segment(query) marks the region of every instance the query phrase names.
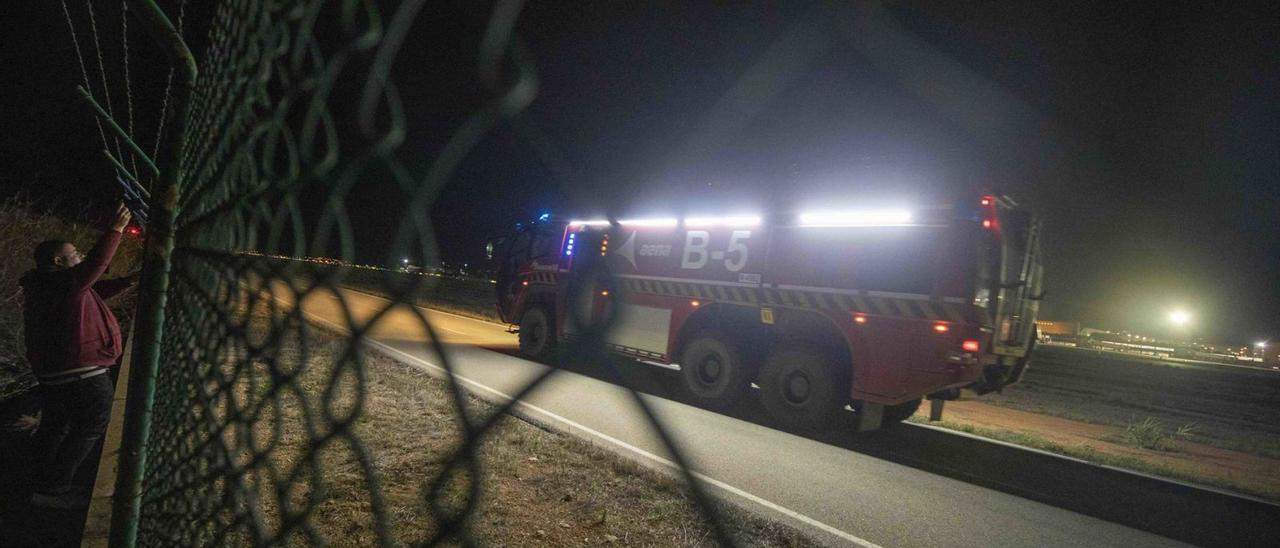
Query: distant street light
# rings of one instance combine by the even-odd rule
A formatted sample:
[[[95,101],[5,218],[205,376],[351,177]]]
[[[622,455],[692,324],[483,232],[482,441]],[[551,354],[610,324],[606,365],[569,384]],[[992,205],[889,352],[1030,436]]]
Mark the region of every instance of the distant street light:
[[[1191,322],[1191,317],[1189,313],[1182,310],[1172,312],[1168,320],[1175,325],[1180,326],[1186,325]]]
[[[404,264],[408,264],[409,263],[409,259],[407,258],[403,258],[402,261]]]
[[[1265,349],[1267,345],[1267,341],[1261,341],[1263,342],[1258,342],[1254,345],[1260,349]]]

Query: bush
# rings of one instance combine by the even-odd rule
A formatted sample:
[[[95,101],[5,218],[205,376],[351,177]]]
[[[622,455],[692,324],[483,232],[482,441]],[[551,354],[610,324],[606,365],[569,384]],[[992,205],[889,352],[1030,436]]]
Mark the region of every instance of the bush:
[[[1151,417],[1147,417],[1141,421],[1129,424],[1126,428],[1123,437],[1125,443],[1138,447],[1153,450],[1168,451],[1173,450],[1173,440],[1189,437],[1197,429],[1193,423],[1185,424],[1171,432],[1167,431],[1159,421]]]
[[[71,242],[84,251],[91,247],[100,233],[97,229],[81,223],[69,222],[49,213],[38,211],[22,198],[10,198],[0,202],[0,299],[3,303],[0,307],[0,401],[27,390],[33,384],[29,368],[24,359],[22,312],[22,295],[18,283],[21,276],[35,266],[31,256],[34,245],[42,240],[59,238]],[[107,276],[112,277],[135,271],[140,261],[140,247],[135,239],[127,239],[121,246]],[[123,326],[128,323],[132,297],[128,296],[113,300],[113,309],[120,309],[119,314]]]

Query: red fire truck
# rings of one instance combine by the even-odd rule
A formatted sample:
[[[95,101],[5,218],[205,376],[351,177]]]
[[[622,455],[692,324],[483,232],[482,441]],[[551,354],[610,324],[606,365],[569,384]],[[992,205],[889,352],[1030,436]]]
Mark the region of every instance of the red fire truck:
[[[710,217],[557,220],[547,216],[496,243],[498,307],[503,320],[518,326],[521,353],[533,359],[548,359],[557,345],[607,322],[605,341],[613,351],[648,363],[678,368],[687,393],[705,408],[723,408],[750,394],[754,384],[768,412],[789,428],[821,430],[849,408],[858,413],[858,429],[872,429],[910,417],[925,396],[939,400],[953,398],[963,387],[986,393],[1019,380],[1032,351],[1042,276],[1038,221],[1006,196],[975,195],[946,203],[895,209],[835,208],[823,211]]]

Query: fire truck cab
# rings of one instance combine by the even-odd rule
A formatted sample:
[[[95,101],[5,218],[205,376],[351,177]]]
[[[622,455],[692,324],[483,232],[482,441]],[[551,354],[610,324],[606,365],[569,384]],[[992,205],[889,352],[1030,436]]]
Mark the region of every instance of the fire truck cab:
[[[504,320],[517,326],[521,353],[533,359],[548,360],[558,344],[574,337],[599,335],[613,352],[679,369],[683,386],[693,400],[707,408],[722,409],[751,394],[753,383],[768,413],[789,428],[812,431],[829,428],[848,407],[857,412],[859,429],[872,429],[910,417],[925,396],[950,400],[964,387],[984,394],[1020,380],[1035,343],[1034,325],[1042,292],[1038,221],[1006,196],[982,195],[934,205],[896,209],[834,209],[826,211],[709,217],[606,219],[539,219],[496,245],[498,309]]]

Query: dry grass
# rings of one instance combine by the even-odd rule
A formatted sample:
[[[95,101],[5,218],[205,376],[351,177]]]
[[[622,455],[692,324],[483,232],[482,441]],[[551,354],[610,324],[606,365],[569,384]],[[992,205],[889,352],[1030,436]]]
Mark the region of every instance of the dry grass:
[[[401,544],[421,542],[437,532],[442,516],[461,516],[469,504],[475,505],[464,527],[470,539],[485,546],[576,546],[612,544],[642,546],[706,546],[715,544],[681,482],[569,436],[544,430],[514,417],[503,417],[477,446],[478,475],[464,468],[449,471],[449,479],[434,497],[430,493],[431,482],[442,476],[459,451],[462,438],[457,407],[446,382],[376,352],[362,358],[365,374],[362,382],[353,375],[340,376],[336,398],[328,408],[337,416],[355,415],[350,437],[339,436],[318,447],[305,432],[309,426],[321,438],[333,430],[319,417],[334,365],[344,363],[345,337],[325,331],[310,331],[305,355],[295,343],[284,348],[279,362],[284,368],[300,371],[295,390],[280,391],[280,412],[267,413],[251,427],[256,439],[267,441],[278,424],[279,444],[259,468],[256,480],[268,536],[281,525],[280,515],[294,513],[314,501],[309,521],[323,540],[336,545],[367,546],[377,540],[368,480],[376,476],[392,535]],[[718,505],[730,529],[743,545],[808,546],[816,543],[796,531],[725,505]],[[278,497],[268,470],[275,469],[282,477],[302,463],[314,450],[317,475],[292,482]],[[245,382],[236,391],[250,401],[270,401],[271,385]],[[468,395],[462,402],[472,417],[488,416],[494,407]],[[284,535],[288,544],[307,545],[311,541],[301,534]],[[471,500],[468,486],[477,479],[478,498]],[[357,385],[363,384],[364,402],[356,406]],[[369,455],[369,467],[360,464],[362,454]],[[441,513],[431,512],[431,500]]]
[[[1280,494],[1265,483],[1244,478],[1212,473],[1202,468],[1174,467],[1157,460],[1129,454],[1119,454],[1094,445],[1106,445],[1099,443],[1061,443],[1032,432],[1008,428],[998,428],[951,420],[929,421],[921,414],[907,419],[912,422],[959,431],[987,438],[1041,450],[1090,462],[1188,482],[1211,486],[1273,501],[1280,500]],[[1169,451],[1168,447],[1163,446],[1144,448],[1154,451]],[[1168,437],[1177,437],[1176,433]]]

